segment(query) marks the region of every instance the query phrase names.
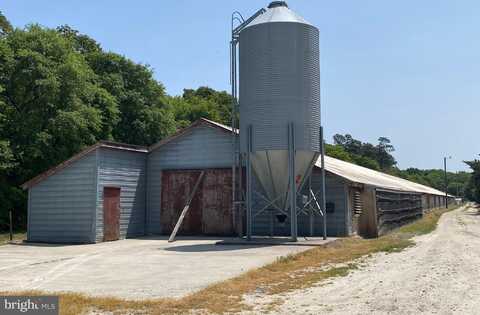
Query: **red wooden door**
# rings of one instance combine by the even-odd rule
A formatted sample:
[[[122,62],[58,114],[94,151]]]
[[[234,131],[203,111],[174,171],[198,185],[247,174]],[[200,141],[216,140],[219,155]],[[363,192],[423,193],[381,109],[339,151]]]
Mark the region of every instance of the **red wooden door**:
[[[206,172],[202,188],[202,232],[206,235],[230,235],[234,234],[232,207],[232,189],[231,184],[232,178],[230,169],[211,169]]]
[[[209,169],[205,171],[205,175],[196,192],[186,216],[180,228],[178,235],[231,235],[235,234],[231,207],[231,169]],[[161,226],[163,234],[170,234],[173,229],[201,171],[197,170],[173,170],[162,172],[161,218]]]
[[[111,241],[118,240],[120,236],[120,192],[121,192],[120,188],[112,187],[104,187],[103,210],[103,221],[104,241]]]
[[[162,171],[161,220],[161,228],[163,234],[170,234],[173,230],[183,209],[201,171],[195,171],[190,170],[186,171]],[[178,235],[200,235],[202,231],[202,214],[201,210],[202,188],[202,183],[200,183],[190,205],[189,209],[178,232]]]

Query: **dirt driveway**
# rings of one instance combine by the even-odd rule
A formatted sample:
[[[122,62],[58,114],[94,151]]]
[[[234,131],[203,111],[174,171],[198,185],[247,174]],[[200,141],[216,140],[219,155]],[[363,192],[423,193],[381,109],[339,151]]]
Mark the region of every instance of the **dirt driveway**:
[[[272,297],[252,297],[250,302],[257,305],[271,302],[273,299],[287,301],[273,313],[280,314],[426,314],[480,314],[480,216],[477,209],[472,208],[460,209],[443,215],[435,232],[416,238],[417,245],[402,252],[389,254],[379,254],[365,260],[363,266],[342,278],[336,278],[312,288]]]
[[[279,257],[311,248],[306,246],[257,246],[215,245],[216,239],[190,240],[181,238],[174,243],[169,243],[163,238],[140,238],[104,243],[84,245],[10,245],[0,246],[0,290],[16,291],[23,290],[67,291],[81,292],[92,295],[107,295],[133,299],[168,297],[178,297],[205,287],[210,284],[236,276],[250,269],[258,267],[273,261]]]

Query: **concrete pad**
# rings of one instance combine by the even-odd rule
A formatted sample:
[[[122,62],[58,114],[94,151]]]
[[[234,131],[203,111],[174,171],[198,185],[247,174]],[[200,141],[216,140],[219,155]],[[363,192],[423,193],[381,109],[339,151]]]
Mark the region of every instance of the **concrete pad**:
[[[235,238],[223,240],[216,243],[218,245],[263,245],[276,246],[280,245],[291,246],[306,246],[310,247],[315,246],[320,247],[324,246],[338,239],[330,237],[324,240],[323,238],[319,237],[299,237],[296,242],[292,241],[290,238],[284,237],[276,237],[272,238],[268,237],[255,237],[248,241],[246,238]]]
[[[40,244],[5,245],[0,247],[0,290],[16,291],[21,290],[39,290],[51,292],[67,291],[78,292],[96,296],[114,296],[129,299],[141,299],[167,297],[179,297],[208,286],[213,283],[231,278],[249,270],[270,263],[280,257],[300,252],[313,247],[307,246],[295,246],[281,245],[271,246],[255,244],[241,245],[215,245],[220,239],[207,238],[195,239],[179,238],[175,243],[168,243],[166,237],[152,237],[84,245],[62,245]]]

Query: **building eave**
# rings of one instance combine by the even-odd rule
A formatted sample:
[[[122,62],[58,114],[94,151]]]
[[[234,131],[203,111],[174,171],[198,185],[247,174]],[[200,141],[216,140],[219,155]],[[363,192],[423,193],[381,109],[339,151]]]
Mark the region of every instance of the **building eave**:
[[[108,141],[101,141],[84,149],[70,158],[53,167],[29,180],[21,185],[24,190],[28,189],[32,187],[53,175],[59,172],[75,162],[79,160],[88,154],[100,148],[104,148],[118,150],[137,152],[147,153],[149,151],[146,147],[127,144]]]

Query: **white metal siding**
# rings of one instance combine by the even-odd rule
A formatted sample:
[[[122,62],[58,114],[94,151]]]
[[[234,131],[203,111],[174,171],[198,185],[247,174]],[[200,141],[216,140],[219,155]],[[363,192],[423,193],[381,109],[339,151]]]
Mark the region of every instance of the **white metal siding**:
[[[326,201],[335,203],[335,212],[327,214],[327,236],[344,236],[348,235],[348,223],[346,191],[346,184],[340,177],[329,174],[326,177]],[[270,231],[270,212],[266,211],[261,214],[256,216],[253,223],[253,235],[269,235]],[[308,215],[300,214],[297,219],[299,236],[310,236],[310,219]],[[283,225],[277,222],[274,217],[274,235],[279,235],[290,236],[290,221],[288,217]],[[312,178],[312,189],[318,197],[318,201],[321,202],[321,179],[320,172],[316,172]],[[319,236],[323,235],[323,217],[316,215],[313,221],[314,226],[313,231],[314,236]],[[254,215],[267,204],[258,195],[254,195],[253,199]],[[254,182],[255,189],[259,189],[257,181]],[[300,208],[300,197],[297,203]],[[308,194],[305,190],[303,194]],[[274,214],[280,214],[278,211]]]
[[[96,196],[95,191],[95,183],[96,157],[95,152],[91,152],[66,168],[30,188],[29,197],[28,240],[43,242],[94,242],[94,236],[92,232]]]
[[[232,155],[232,151],[231,135],[211,127],[203,126],[196,127],[188,134],[178,138],[154,151],[149,154],[147,165],[148,174],[147,178],[148,184],[148,196],[147,209],[148,221],[147,231],[152,234],[161,233],[160,226],[161,186],[161,171],[164,169],[186,169],[209,168],[220,168],[231,167]]]
[[[96,214],[96,240],[100,242],[103,238],[103,193],[104,187],[120,187],[120,205],[121,209],[120,222],[120,237],[123,238],[141,235],[145,234],[146,187],[146,153],[116,150],[115,149],[99,148],[98,171],[97,199]]]

